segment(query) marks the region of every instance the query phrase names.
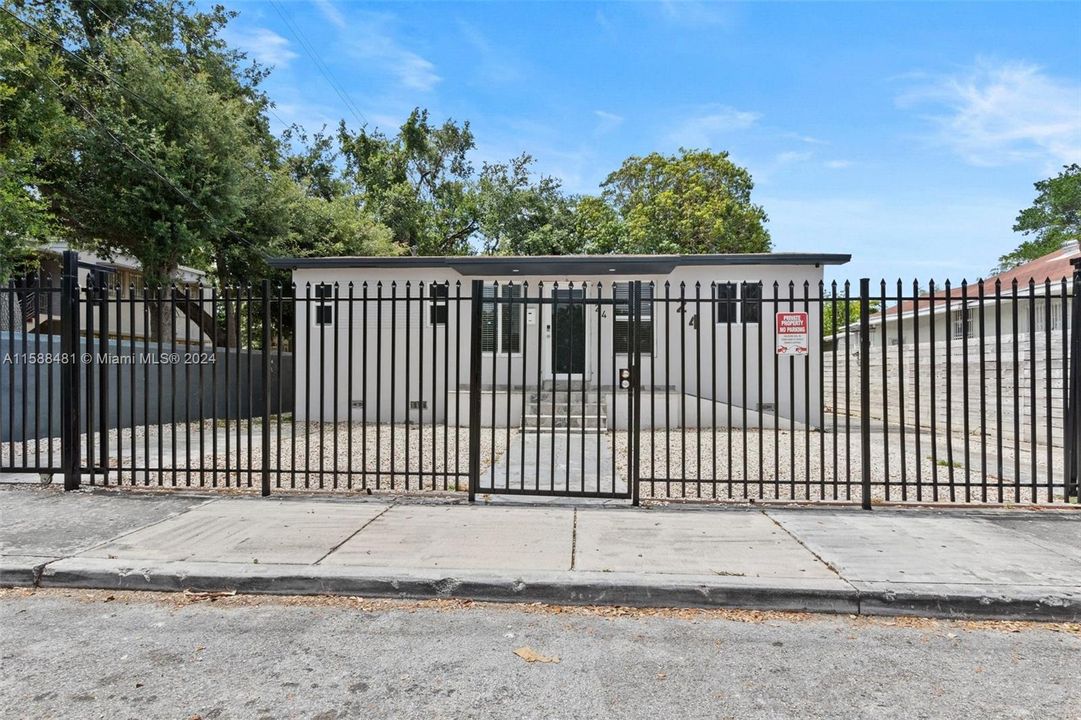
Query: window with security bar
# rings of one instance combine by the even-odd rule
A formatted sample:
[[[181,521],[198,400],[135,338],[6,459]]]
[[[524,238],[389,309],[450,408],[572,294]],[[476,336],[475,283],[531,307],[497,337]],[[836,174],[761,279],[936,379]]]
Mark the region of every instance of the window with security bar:
[[[484,302],[481,308],[481,348],[483,352],[512,353],[520,352],[522,328],[522,303],[506,303]],[[500,299],[522,298],[520,285],[503,285],[498,287]],[[483,289],[483,298],[496,298],[497,285],[485,285]]]
[[[613,287],[614,311],[614,352],[627,355],[630,351],[630,305],[631,283],[615,283]],[[654,340],[653,325],[653,293],[654,289],[651,285],[641,284],[641,313],[638,333],[638,343],[639,351],[651,355],[653,351]]]
[[[1054,331],[1061,329],[1062,307],[1062,302],[1061,298],[1043,298],[1036,300],[1035,315],[1035,329],[1038,333],[1048,330],[1047,321],[1047,303],[1051,302],[1050,311],[1050,330]]]
[[[972,309],[968,307],[954,309],[952,312],[952,320],[953,338],[958,339],[962,338],[966,336],[970,337],[974,337],[974,320],[972,316]]]

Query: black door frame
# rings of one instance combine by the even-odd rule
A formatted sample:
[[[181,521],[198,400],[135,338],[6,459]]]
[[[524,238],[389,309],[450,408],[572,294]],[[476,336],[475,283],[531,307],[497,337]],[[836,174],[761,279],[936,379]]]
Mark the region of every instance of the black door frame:
[[[587,338],[586,313],[586,292],[584,288],[561,288],[555,287],[552,291],[552,302],[550,318],[550,340],[549,344],[551,368],[554,375],[581,376],[584,382],[586,376]],[[574,333],[574,326],[562,327],[565,320],[557,319],[561,310],[566,311],[577,312],[580,319],[578,323],[580,348],[572,347],[576,339],[572,337],[567,340],[571,345],[566,349],[574,351],[573,355],[568,352],[561,352],[564,348],[559,345],[559,331]],[[560,360],[566,361],[571,365],[570,369],[561,367]],[[580,365],[580,370],[573,369],[575,359]]]

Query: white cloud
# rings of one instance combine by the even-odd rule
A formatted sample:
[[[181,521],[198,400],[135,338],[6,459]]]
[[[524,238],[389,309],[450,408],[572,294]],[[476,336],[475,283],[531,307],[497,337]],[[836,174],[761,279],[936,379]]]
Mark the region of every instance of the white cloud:
[[[504,85],[519,82],[522,76],[517,61],[501,48],[493,45],[480,29],[474,25],[463,20],[459,20],[458,25],[466,42],[474,49],[475,68],[481,81],[488,84]]]
[[[733,24],[734,10],[719,3],[711,2],[696,2],[689,0],[665,0],[660,6],[664,18],[671,23],[696,27],[707,26],[729,26]]]
[[[848,160],[837,159],[839,160],[830,160],[823,163],[826,168],[833,169],[843,169],[851,167],[853,163]]]
[[[938,109],[929,119],[937,128],[934,140],[946,145],[972,165],[993,166],[1035,161],[1050,166],[1081,160],[1081,83],[1049,75],[1036,65],[1023,62],[994,62],[980,59],[972,68],[952,75],[924,78],[921,84],[896,99],[901,107],[933,106]]]
[[[776,158],[777,165],[785,165],[808,161],[813,157],[813,153],[808,151],[786,151],[778,154]]]
[[[313,2],[325,17],[334,25],[342,29],[347,28],[347,22],[342,14],[331,0],[312,0]]]
[[[746,129],[755,125],[761,115],[755,112],[738,110],[727,106],[715,105],[704,109],[698,114],[684,120],[675,126],[666,138],[670,143],[688,147],[709,147],[719,134]]]
[[[387,26],[388,17],[370,14],[357,20],[350,29],[350,52],[355,57],[372,62],[393,75],[401,85],[409,89],[424,92],[430,91],[441,81],[434,64],[418,54],[400,45],[396,40]]]
[[[280,69],[285,67],[299,55],[289,49],[289,40],[266,28],[254,28],[249,30],[231,30],[226,34],[229,42],[248,54],[252,58],[264,65],[273,66]]]
[[[625,118],[620,115],[602,110],[594,110],[593,113],[598,119],[597,125],[595,131],[596,134],[601,135],[611,132],[621,126]]]

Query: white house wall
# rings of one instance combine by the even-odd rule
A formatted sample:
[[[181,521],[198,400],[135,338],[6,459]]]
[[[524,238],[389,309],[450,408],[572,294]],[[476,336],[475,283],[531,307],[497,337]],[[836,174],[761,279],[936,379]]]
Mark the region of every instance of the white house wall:
[[[295,342],[298,419],[382,422],[424,421],[468,424],[471,276],[464,276],[449,268],[324,268],[295,270],[297,320]],[[655,282],[657,299],[665,298],[665,281],[672,302],[654,304],[654,353],[642,353],[641,377],[644,427],[648,421],[650,397],[656,398],[658,421],[663,413],[659,399],[668,384],[670,397],[683,389],[690,401],[719,401],[718,423],[728,423],[728,403],[732,404],[732,425],[741,425],[745,407],[756,425],[760,391],[764,426],[769,428],[773,415],[819,425],[819,306],[802,304],[804,281],[815,298],[822,270],[811,266],[734,266],[678,267],[669,275],[596,275],[484,277],[485,282],[513,282],[527,287],[527,298],[536,298],[542,285],[547,298],[553,286],[587,288],[587,298],[596,298],[598,282],[604,298],[610,298],[612,282]],[[521,351],[510,354],[485,352],[482,359],[482,424],[492,423],[491,398],[496,398],[495,426],[506,425],[507,380],[511,386],[511,425],[520,425],[523,382],[528,393],[537,383],[552,380],[549,335],[551,305],[525,305]],[[587,305],[585,379],[592,394],[600,387],[610,406],[609,425],[618,427],[621,392],[611,392],[615,375],[629,364],[626,354],[613,355],[612,305]],[[710,296],[712,283],[764,283],[763,324],[714,324]],[[778,358],[774,352],[773,283],[782,288],[777,310],[788,310],[788,283],[796,283],[794,310],[810,311],[810,355]],[[338,308],[332,325],[315,325],[317,284],[338,284]],[[447,326],[430,324],[429,284],[450,282]],[[407,408],[405,374],[409,371],[409,402],[417,402],[422,380],[425,408]],[[681,282],[688,311],[678,312]],[[696,312],[703,319],[697,330],[689,325]],[[703,413],[702,424],[712,424],[712,412]],[[374,328],[382,328],[382,343],[378,347]],[[362,300],[367,283],[367,321]],[[381,317],[377,308],[380,291],[384,300]],[[406,325],[406,296],[412,297]],[[348,303],[351,282],[354,301]],[[445,378],[443,358],[448,358]]]

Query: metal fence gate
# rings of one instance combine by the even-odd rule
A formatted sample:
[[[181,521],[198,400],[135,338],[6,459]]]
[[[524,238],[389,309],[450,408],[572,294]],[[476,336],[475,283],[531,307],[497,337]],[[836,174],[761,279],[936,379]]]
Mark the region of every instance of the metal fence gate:
[[[476,465],[471,466],[470,500],[479,494],[498,494],[631,499],[637,504],[639,369],[641,358],[641,282],[618,284],[490,284],[474,281],[471,295],[483,301],[473,303],[470,369],[470,456]],[[505,436],[502,457],[481,471],[482,444],[495,449],[497,433]]]
[[[262,492],[460,492],[474,498],[497,494],[661,500],[893,503],[1072,503],[1078,494],[1081,387],[1081,274],[1036,282],[821,284],[712,280],[708,283],[456,281],[322,282],[293,286],[264,282],[237,287],[127,287],[68,253],[58,275],[17,279],[0,290],[0,473],[62,474],[67,490],[82,484],[142,488],[225,488]],[[775,325],[786,313],[804,314],[811,331],[804,347],[784,348]]]

